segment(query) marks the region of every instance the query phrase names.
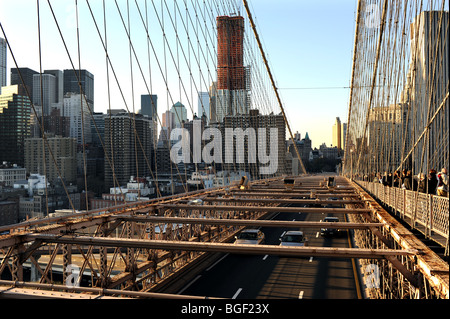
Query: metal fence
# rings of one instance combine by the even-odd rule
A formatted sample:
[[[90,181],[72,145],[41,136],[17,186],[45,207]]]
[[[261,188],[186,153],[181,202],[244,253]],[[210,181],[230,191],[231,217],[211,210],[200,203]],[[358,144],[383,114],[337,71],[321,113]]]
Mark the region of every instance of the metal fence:
[[[360,181],[355,181],[368,192],[385,205],[392,208],[403,220],[411,224],[411,226],[420,230],[428,237],[432,237],[437,234],[446,240],[440,244],[448,245],[449,231],[449,198],[427,194],[417,192],[399,188],[385,186],[379,183]]]

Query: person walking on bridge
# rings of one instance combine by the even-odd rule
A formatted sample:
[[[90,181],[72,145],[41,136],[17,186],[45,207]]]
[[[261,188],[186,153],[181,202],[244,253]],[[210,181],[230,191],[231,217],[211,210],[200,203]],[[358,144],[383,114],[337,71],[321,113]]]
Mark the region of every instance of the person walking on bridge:
[[[425,177],[424,173],[420,173],[419,176],[418,188],[418,192],[425,193],[427,193],[427,179]]]
[[[448,195],[448,184],[449,182],[446,168],[442,168],[440,172],[438,174],[438,178],[437,195],[447,197]]]
[[[436,195],[436,190],[438,183],[438,178],[436,174],[437,173],[435,169],[430,169],[428,176],[428,179],[427,184],[428,188],[427,193],[429,194]]]
[[[403,181],[403,184],[406,190],[413,190],[413,180],[412,173],[409,169],[406,173],[406,175]],[[414,181],[415,183],[415,180]],[[416,187],[415,188],[416,190]]]

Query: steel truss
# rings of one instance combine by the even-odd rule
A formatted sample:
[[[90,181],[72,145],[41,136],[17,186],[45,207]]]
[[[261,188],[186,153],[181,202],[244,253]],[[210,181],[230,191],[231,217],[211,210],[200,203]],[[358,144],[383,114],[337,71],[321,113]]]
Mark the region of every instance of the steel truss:
[[[309,186],[309,195],[295,189],[283,189],[283,179],[274,179],[252,184],[249,189],[241,190],[236,186],[228,190],[222,189],[189,193],[179,196],[165,198],[138,205],[115,208],[61,218],[11,226],[11,234],[0,237],[0,275],[9,273],[10,279],[0,280],[0,295],[12,297],[33,295],[32,291],[39,291],[35,296],[39,298],[48,297],[47,290],[57,291],[59,298],[72,298],[75,293],[80,298],[103,297],[150,298],[180,298],[193,296],[178,296],[161,293],[166,285],[210,258],[215,252],[226,252],[242,254],[270,254],[284,256],[313,256],[347,258],[354,258],[378,265],[382,270],[382,288],[369,297],[391,298],[448,296],[448,271],[446,280],[435,274],[443,269],[434,267],[428,275],[424,269],[430,255],[426,247],[411,240],[409,235],[391,219],[375,218],[380,211],[371,198],[357,186],[349,183],[345,178],[338,178],[339,185],[346,186],[345,190],[324,187],[317,177],[304,177],[296,179]],[[351,222],[338,223],[339,228],[353,230],[358,248],[302,247],[286,247],[267,245],[252,246],[229,244],[235,235],[245,227],[322,227],[321,222],[280,222],[268,220],[273,214],[285,212],[325,213],[329,212],[346,214]],[[314,207],[290,207],[282,206],[293,203],[309,205]],[[343,204],[346,208],[327,208],[328,204]],[[268,194],[266,188],[279,190]],[[333,196],[338,200],[328,200]],[[31,268],[31,276],[26,274]]]

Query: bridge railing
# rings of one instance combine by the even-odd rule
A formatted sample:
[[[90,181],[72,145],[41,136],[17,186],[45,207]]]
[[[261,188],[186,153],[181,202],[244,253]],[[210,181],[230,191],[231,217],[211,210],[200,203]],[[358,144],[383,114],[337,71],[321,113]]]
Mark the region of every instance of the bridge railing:
[[[422,226],[424,234],[431,237],[435,234],[442,236],[448,243],[449,233],[449,198],[440,196],[431,195],[394,187],[385,186],[379,183],[363,181],[355,181],[362,187],[385,205],[392,208],[402,219],[410,223],[412,227]]]

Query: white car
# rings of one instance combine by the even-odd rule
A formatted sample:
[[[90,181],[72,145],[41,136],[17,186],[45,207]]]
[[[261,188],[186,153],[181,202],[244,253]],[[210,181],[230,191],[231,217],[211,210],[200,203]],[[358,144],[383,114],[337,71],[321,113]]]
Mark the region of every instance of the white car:
[[[257,229],[247,229],[242,231],[239,235],[235,236],[235,244],[246,244],[255,245],[264,243],[265,239],[265,236],[263,232]]]
[[[304,236],[302,231],[286,231],[280,238],[280,242],[281,240],[280,246],[306,246],[307,244],[307,240]]]

